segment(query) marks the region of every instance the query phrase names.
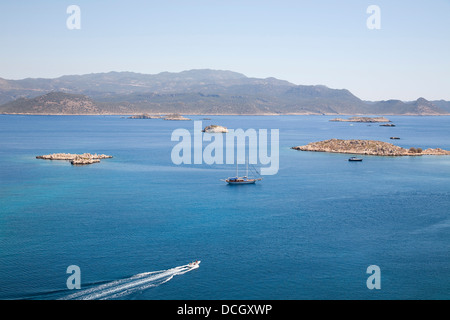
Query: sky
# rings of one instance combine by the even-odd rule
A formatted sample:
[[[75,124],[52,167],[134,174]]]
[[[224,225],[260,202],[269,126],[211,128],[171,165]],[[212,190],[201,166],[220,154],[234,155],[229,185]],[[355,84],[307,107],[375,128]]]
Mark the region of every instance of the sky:
[[[259,78],[274,77],[300,85],[325,85],[331,88],[347,89],[363,100],[378,100],[399,99],[408,101],[423,97],[429,100],[450,99],[450,0],[417,1],[345,0],[275,0],[226,0],[168,0],[164,1],[112,0],[36,0],[0,1],[0,78],[9,79],[38,78],[53,78],[70,74],[83,74],[114,71],[129,71],[150,74],[166,71],[173,72],[194,69],[230,70]],[[66,10],[71,4],[80,7],[80,29],[69,29],[66,22],[71,16]],[[367,20],[373,23],[373,12],[366,11],[371,4],[379,7],[379,29],[368,29]]]

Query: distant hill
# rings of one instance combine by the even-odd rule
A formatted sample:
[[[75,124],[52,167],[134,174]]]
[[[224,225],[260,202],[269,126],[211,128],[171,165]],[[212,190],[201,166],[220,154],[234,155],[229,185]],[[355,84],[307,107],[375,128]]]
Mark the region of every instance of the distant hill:
[[[437,115],[450,113],[450,102],[444,101],[431,102],[421,98],[413,102],[403,102],[399,100],[372,102],[363,101],[345,89],[333,89],[319,85],[296,85],[286,81],[273,78],[260,79],[247,77],[239,73],[228,71],[203,69],[185,71],[177,73],[165,72],[153,75],[128,72],[115,72],[79,75],[68,75],[53,79],[36,79],[10,80],[0,79],[0,113],[65,114],[123,114],[144,113],[217,114],[349,114],[353,115],[380,114],[408,114]]]
[[[381,101],[374,103],[370,108],[377,114],[383,114],[387,115],[391,114],[404,115],[435,115],[446,114],[450,112],[446,110],[437,105],[433,102],[431,102],[423,98],[419,98],[418,100],[411,102],[404,102],[399,100],[395,100]]]
[[[432,101],[433,104],[439,108],[445,111],[446,112],[450,113],[450,101],[440,100],[436,101]]]
[[[33,98],[20,98],[18,99],[0,106],[0,112],[12,114],[53,114],[60,115],[83,114],[119,113],[129,111],[126,108],[122,109],[119,107],[106,106],[100,103],[95,102],[90,98],[86,96],[77,94],[71,94],[59,92],[52,92],[47,94]]]

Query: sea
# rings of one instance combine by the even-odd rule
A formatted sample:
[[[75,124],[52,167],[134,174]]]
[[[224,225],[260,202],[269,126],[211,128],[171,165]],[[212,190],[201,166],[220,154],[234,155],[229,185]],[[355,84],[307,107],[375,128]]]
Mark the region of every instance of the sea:
[[[171,139],[174,130],[185,129],[194,135],[194,121],[166,121],[159,119],[129,119],[124,116],[58,116],[0,115],[0,299],[54,300],[58,299],[205,300],[401,299],[450,299],[450,156],[385,157],[363,156],[363,162],[348,162],[349,154],[296,151],[291,147],[331,138],[380,140],[404,147],[439,148],[450,150],[450,116],[388,116],[396,127],[381,127],[375,123],[330,122],[331,116],[187,116],[206,125],[215,124],[235,129],[277,129],[279,133],[279,171],[252,185],[232,186],[220,180],[235,175],[236,165],[224,163],[175,164],[170,156],[177,142]],[[114,157],[91,165],[73,166],[70,162],[41,160],[35,156],[60,152],[108,154]],[[190,268],[187,264],[196,260],[202,261],[198,268]],[[69,286],[77,282],[80,289]],[[401,140],[390,140],[393,135]]]

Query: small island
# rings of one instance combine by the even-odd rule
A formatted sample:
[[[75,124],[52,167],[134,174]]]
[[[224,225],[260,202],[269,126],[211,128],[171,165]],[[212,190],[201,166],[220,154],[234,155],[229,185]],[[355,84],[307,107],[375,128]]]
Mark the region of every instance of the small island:
[[[228,129],[225,127],[217,125],[210,125],[206,127],[202,130],[202,132],[211,133],[228,133]]]
[[[36,159],[53,160],[63,160],[70,161],[72,165],[84,165],[96,163],[100,162],[100,159],[112,158],[112,156],[101,154],[102,155],[86,153],[82,154],[59,153],[55,153],[53,154],[37,156],[36,155]]]
[[[336,122],[353,122],[372,123],[376,123],[391,122],[390,120],[384,117],[351,117],[347,119],[337,118],[329,120],[329,121]]]
[[[351,140],[332,139],[328,140],[310,143],[308,145],[292,147],[292,149],[303,151],[325,152],[336,153],[357,154],[381,156],[409,156],[432,155],[450,155],[450,152],[439,148],[422,150],[421,148],[413,148],[407,149],[385,142],[373,140]]]
[[[129,119],[162,119],[162,116],[160,115],[151,115],[144,113],[146,114],[136,115],[134,115],[127,118]]]
[[[171,120],[175,121],[192,120],[177,113],[171,114],[165,115],[167,116],[159,115],[152,115],[145,113],[144,114],[134,115],[127,118],[130,119],[156,119]]]
[[[192,120],[190,119],[185,117],[179,114],[175,113],[176,114],[170,114],[165,117],[164,120],[180,121],[187,120]]]

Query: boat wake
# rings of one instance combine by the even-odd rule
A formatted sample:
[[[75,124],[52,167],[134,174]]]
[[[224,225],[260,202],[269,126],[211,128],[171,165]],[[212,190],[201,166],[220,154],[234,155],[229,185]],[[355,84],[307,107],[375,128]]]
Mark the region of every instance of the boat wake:
[[[142,291],[152,287],[156,287],[171,280],[174,276],[181,275],[198,268],[198,264],[196,265],[189,264],[165,270],[142,273],[126,278],[106,283],[82,290],[76,292],[60,299],[61,300],[102,300],[115,299],[123,297],[139,291]]]

